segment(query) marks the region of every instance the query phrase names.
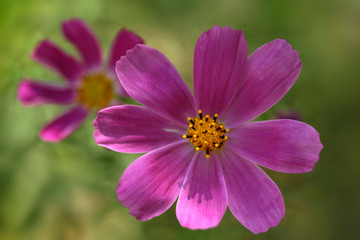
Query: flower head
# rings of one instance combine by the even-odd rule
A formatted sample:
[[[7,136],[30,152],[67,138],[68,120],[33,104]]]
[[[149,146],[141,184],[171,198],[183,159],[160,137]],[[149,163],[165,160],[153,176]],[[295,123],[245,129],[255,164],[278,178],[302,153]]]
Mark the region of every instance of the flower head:
[[[102,55],[100,47],[96,38],[90,29],[82,20],[76,19],[66,21],[62,23],[62,30],[65,38],[75,46],[81,57],[80,61],[74,58],[62,50],[51,41],[46,39],[41,42],[33,52],[32,57],[34,60],[50,68],[59,74],[66,80],[65,84],[57,85],[26,78],[21,80],[18,90],[18,98],[25,105],[35,105],[48,104],[69,105],[69,110],[52,121],[42,129],[40,136],[44,141],[57,142],[67,137],[84,121],[90,110],[94,109],[98,110],[118,102],[115,98],[116,95],[128,97],[126,92],[116,79],[115,68],[115,63],[121,56],[125,55],[126,51],[133,48],[137,44],[144,44],[143,40],[133,32],[123,29],[118,33],[111,47],[109,58],[106,63],[102,61]]]
[[[275,40],[260,47],[248,58],[247,47],[243,33],[239,30],[216,26],[200,36],[196,46],[194,58],[194,97],[174,67],[165,56],[158,51],[148,46],[138,45],[119,60],[116,65],[117,75],[128,94],[145,106],[115,106],[100,110],[94,123],[95,129],[94,136],[97,144],[119,152],[136,153],[149,152],[139,158],[127,168],[120,179],[117,191],[118,200],[140,221],[148,220],[163,213],[178,199],[176,207],[176,215],[181,225],[193,229],[205,229],[218,225],[227,207],[242,224],[254,233],[267,231],[271,227],[277,225],[284,215],[285,208],[282,196],[277,186],[258,165],[280,172],[298,173],[311,171],[318,160],[322,145],[315,129],[304,123],[292,120],[276,120],[257,122],[249,122],[268,109],[281,99],[295,82],[301,71],[301,63],[297,52],[284,40]]]

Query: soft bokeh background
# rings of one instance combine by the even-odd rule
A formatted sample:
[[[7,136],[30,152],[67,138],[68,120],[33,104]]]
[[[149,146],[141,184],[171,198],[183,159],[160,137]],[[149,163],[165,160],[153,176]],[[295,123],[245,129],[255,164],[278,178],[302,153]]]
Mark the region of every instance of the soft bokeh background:
[[[31,0],[0,0],[0,217],[0,239],[193,239],[357,239],[359,235],[360,217],[360,126],[359,122],[360,80],[360,0],[324,0],[280,1],[258,0],[245,1],[229,0],[216,1],[210,0],[149,0],[135,1],[97,0],[63,0],[53,1]],[[286,214],[279,226],[266,233],[254,235],[241,225],[228,210],[217,228],[204,231],[193,231],[181,228],[176,219],[174,207],[161,216],[147,222],[139,222],[116,200],[115,189],[119,178],[124,170],[138,155],[122,154],[103,149],[95,144],[92,137],[92,117],[71,137],[59,144],[44,143],[38,137],[38,132],[45,123],[64,109],[53,106],[23,108],[16,98],[16,89],[20,79],[24,76],[47,80],[60,81],[58,76],[30,60],[29,55],[37,43],[47,36],[72,53],[76,51],[62,38],[59,26],[62,21],[73,17],[83,18],[97,34],[104,50],[108,48],[117,31],[124,26],[140,34],[146,40],[147,44],[160,50],[172,61],[188,84],[192,87],[192,61],[195,43],[200,34],[217,24],[244,30],[250,54],[259,46],[276,38],[286,38],[299,52],[304,67],[299,79],[283,100],[265,114],[263,119],[270,119],[280,110],[296,110],[301,114],[304,121],[314,126],[320,133],[324,148],[314,171],[306,174],[284,174],[267,171],[282,191],[286,206]]]

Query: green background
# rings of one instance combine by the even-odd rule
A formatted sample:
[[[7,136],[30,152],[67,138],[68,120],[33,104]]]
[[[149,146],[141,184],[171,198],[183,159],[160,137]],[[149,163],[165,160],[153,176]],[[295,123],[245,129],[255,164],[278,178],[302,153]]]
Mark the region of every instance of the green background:
[[[0,0],[0,218],[0,239],[206,239],[357,239],[359,235],[360,217],[360,126],[359,122],[360,84],[360,0],[324,0],[280,1],[258,0],[245,1],[229,0],[216,1],[202,0],[195,1],[145,0],[141,1],[89,0],[67,0],[51,1],[29,0]],[[21,78],[26,76],[46,80],[61,81],[58,76],[32,61],[29,56],[36,44],[44,38],[50,38],[71,53],[75,53],[73,47],[63,39],[60,30],[61,21],[75,17],[83,18],[96,33],[104,49],[108,49],[117,31],[124,26],[143,36],[147,44],[165,53],[179,71],[188,84],[192,88],[192,63],[194,47],[199,36],[205,31],[217,24],[221,26],[229,25],[235,29],[243,29],[250,53],[263,44],[277,38],[287,39],[299,52],[303,65],[302,73],[293,87],[285,97],[261,118],[272,119],[276,111],[292,109],[300,112],[304,121],[313,126],[319,131],[324,148],[314,171],[304,174],[285,174],[267,171],[282,191],[286,206],[286,214],[278,227],[272,228],[266,233],[255,235],[245,228],[227,211],[218,227],[204,231],[194,231],[181,228],[175,216],[175,207],[170,208],[166,213],[147,222],[139,222],[117,201],[115,191],[118,180],[124,170],[138,155],[116,153],[95,145],[92,137],[94,113],[76,133],[59,144],[44,143],[38,137],[38,132],[44,124],[66,108],[55,106],[46,106],[31,108],[22,107],[16,98],[16,89]]]

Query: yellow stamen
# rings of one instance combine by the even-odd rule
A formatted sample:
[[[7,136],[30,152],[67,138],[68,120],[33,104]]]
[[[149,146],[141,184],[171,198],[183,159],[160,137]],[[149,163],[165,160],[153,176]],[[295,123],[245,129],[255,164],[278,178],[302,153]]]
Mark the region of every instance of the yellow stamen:
[[[102,73],[96,73],[94,74],[90,74],[83,77],[80,85],[77,90],[77,102],[91,109],[95,108],[96,109],[100,109],[108,106],[111,101],[115,96],[113,88],[113,84],[112,80]]]
[[[194,146],[197,151],[202,150],[206,153],[206,158],[210,158],[210,154],[216,150],[220,150],[225,143],[228,138],[226,135],[230,130],[225,128],[223,124],[217,122],[219,115],[215,113],[212,119],[209,114],[204,116],[203,118],[203,114],[202,110],[198,110],[199,116],[192,118],[187,118],[189,123],[189,127],[187,131],[187,135],[182,136],[188,139]]]

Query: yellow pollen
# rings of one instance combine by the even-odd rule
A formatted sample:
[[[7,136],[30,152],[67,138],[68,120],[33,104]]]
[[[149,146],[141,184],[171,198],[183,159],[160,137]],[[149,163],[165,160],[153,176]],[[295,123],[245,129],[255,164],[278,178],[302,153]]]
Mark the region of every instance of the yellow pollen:
[[[208,115],[203,116],[202,110],[198,110],[199,116],[192,118],[188,117],[187,119],[189,123],[189,127],[187,131],[187,135],[183,135],[183,138],[187,138],[194,146],[197,151],[203,149],[206,155],[206,158],[210,158],[210,154],[216,150],[221,150],[228,138],[228,136],[224,136],[231,130],[225,128],[225,126],[217,121],[218,117],[218,114],[214,114],[212,118]]]
[[[113,84],[112,80],[102,73],[97,73],[93,74],[86,75],[81,79],[81,84],[77,90],[77,101],[81,104],[91,109],[95,108],[96,109],[100,109],[108,106],[110,102],[115,96],[113,88]]]

